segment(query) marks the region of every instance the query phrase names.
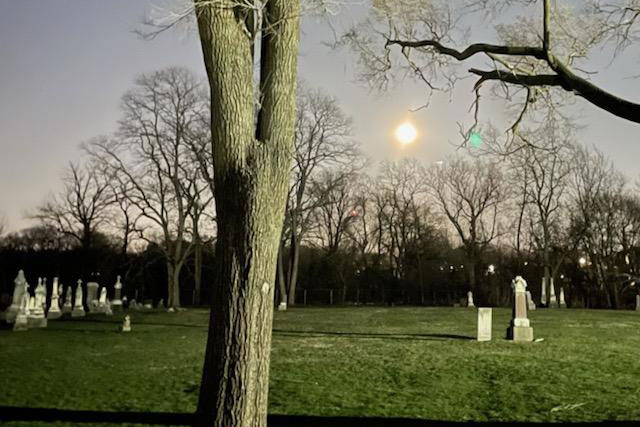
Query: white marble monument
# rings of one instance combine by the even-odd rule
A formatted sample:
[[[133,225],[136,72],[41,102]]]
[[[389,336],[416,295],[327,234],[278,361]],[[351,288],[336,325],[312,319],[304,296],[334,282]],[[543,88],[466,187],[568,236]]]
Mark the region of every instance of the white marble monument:
[[[86,284],[87,290],[86,304],[89,312],[99,311],[99,305],[98,294],[99,284],[96,282],[89,282]]]
[[[102,313],[106,313],[107,305],[107,291],[106,286],[101,288],[98,303],[98,307],[97,312]]]
[[[558,303],[560,308],[566,308],[566,303],[565,299],[564,292],[563,288],[561,286],[560,290]]]
[[[475,307],[473,297],[473,295],[471,291],[468,291],[467,294],[467,307]]]
[[[131,330],[130,316],[129,315],[125,315],[124,319],[123,324],[121,327],[121,331],[124,332],[130,332]]]
[[[536,306],[532,298],[531,293],[530,291],[526,291],[527,304],[528,310],[536,310]]]
[[[119,311],[122,307],[123,305],[123,301],[121,298],[121,294],[123,285],[122,285],[121,281],[121,277],[122,276],[118,275],[117,280],[114,286],[114,297],[111,301],[112,308]]]
[[[517,276],[512,282],[512,287],[514,296],[513,301],[513,313],[509,328],[507,330],[507,339],[519,342],[529,342],[533,341],[533,330],[527,317],[526,289],[527,285],[526,281],[521,276]]]
[[[58,277],[54,277],[52,287],[50,306],[47,315],[47,319],[51,320],[53,319],[57,319],[61,317],[62,313],[60,309],[58,288],[59,284],[58,283]]]
[[[24,271],[20,269],[14,281],[14,290],[10,307],[6,311],[5,318],[8,323],[13,323],[16,319],[23,301],[23,297],[25,294],[28,295],[28,284],[24,275]]]
[[[47,326],[47,320],[45,316],[45,312],[42,306],[42,289],[39,293],[37,288],[36,291],[36,295],[31,297],[29,302],[29,306],[28,323],[29,328],[43,328]],[[42,282],[39,284],[42,285]]]
[[[23,331],[28,329],[28,307],[30,299],[28,291],[22,295],[22,297],[15,320],[13,328],[13,331]]]
[[[544,275],[542,279],[541,290],[541,298],[540,305],[544,307],[545,306],[547,305],[546,288],[546,281]]]
[[[477,341],[491,341],[492,337],[492,308],[478,307],[477,332]]]
[[[554,285],[554,281],[553,277],[551,277],[550,282],[549,303],[549,308],[558,308],[558,303],[556,297]]]
[[[72,291],[72,287],[67,285],[66,290],[65,297],[65,301],[63,305],[62,312],[64,314],[71,314],[73,309],[72,304],[72,297],[73,299]]]
[[[71,315],[73,317],[84,317],[86,314],[83,305],[83,297],[82,280],[78,279],[77,285],[75,293],[75,297],[74,306]]]

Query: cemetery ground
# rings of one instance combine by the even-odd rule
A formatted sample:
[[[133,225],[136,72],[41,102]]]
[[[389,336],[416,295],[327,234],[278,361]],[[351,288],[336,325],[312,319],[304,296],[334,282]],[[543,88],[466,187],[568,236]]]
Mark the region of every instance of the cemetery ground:
[[[493,309],[493,341],[476,342],[476,309],[423,307],[307,307],[274,313],[269,414],[374,417],[401,417],[437,420],[584,421],[640,419],[638,392],[640,385],[640,312],[569,309],[539,309],[529,314],[536,338],[545,338],[543,342],[515,343],[503,339],[512,313],[507,309]],[[173,314],[151,310],[132,312],[132,333],[117,332],[123,316],[120,312],[109,318],[94,314],[79,320],[50,321],[46,329],[15,332],[0,329],[0,406],[108,411],[190,412],[195,410],[205,342],[208,311],[193,309]],[[8,425],[53,425],[32,423],[9,423]]]

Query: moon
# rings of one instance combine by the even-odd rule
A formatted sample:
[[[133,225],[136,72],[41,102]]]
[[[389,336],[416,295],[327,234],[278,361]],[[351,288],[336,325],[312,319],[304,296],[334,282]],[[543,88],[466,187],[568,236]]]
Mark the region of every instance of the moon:
[[[415,127],[409,122],[405,122],[398,127],[395,132],[395,135],[399,142],[405,145],[412,144],[410,143],[414,142],[417,136],[417,131]]]

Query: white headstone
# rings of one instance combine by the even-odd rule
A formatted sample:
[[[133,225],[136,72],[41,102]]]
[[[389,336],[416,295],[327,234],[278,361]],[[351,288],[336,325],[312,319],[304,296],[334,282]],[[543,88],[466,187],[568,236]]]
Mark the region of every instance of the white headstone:
[[[492,337],[492,308],[479,307],[478,310],[477,336],[477,341],[490,341]]]
[[[43,328],[47,326],[47,321],[44,310],[42,307],[41,298],[42,300],[42,290],[34,296],[36,297],[31,297],[29,303],[29,314],[27,315],[29,328]]]
[[[280,302],[277,309],[279,311],[286,311],[287,309],[287,303],[285,302]]]
[[[473,295],[471,291],[468,291],[467,294],[467,306],[470,307],[475,307],[473,299]]]
[[[72,317],[84,317],[86,314],[83,305],[83,295],[82,282],[79,278],[75,293],[75,299],[74,306],[72,312]]]
[[[558,303],[556,297],[554,286],[554,281],[553,276],[550,280],[549,304],[549,308],[558,308]]]
[[[102,313],[106,313],[107,311],[107,291],[106,287],[102,287],[100,291],[100,294],[98,302],[98,312]]]
[[[98,311],[99,303],[98,296],[98,292],[99,284],[96,282],[89,282],[86,284],[87,290],[87,297],[86,299],[89,312]]]
[[[546,281],[544,275],[542,279],[541,292],[541,305],[544,306],[547,304],[546,291]]]
[[[121,328],[121,331],[124,332],[130,332],[131,330],[130,316],[128,315],[127,314],[124,318],[123,324]]]
[[[533,341],[533,328],[531,328],[527,315],[526,289],[527,285],[526,281],[521,276],[517,276],[512,282],[512,288],[514,293],[512,319],[510,323],[510,326],[507,330],[507,339],[515,341],[521,341],[528,342]]]
[[[63,305],[63,309],[62,310],[63,314],[70,314],[72,311],[72,287],[67,285],[66,290],[65,297],[65,301]]]
[[[122,276],[118,275],[117,280],[114,286],[114,299],[110,303],[114,306],[122,306],[123,302],[121,298],[121,293],[123,285],[122,285],[121,281],[121,277]]]
[[[59,301],[58,284],[58,277],[54,277],[52,287],[51,300],[49,309],[47,315],[47,319],[56,319],[61,317],[62,313],[60,309]]]
[[[10,307],[7,309],[6,313],[5,318],[8,323],[13,323],[18,315],[20,308],[23,302],[23,296],[28,293],[28,286],[23,270],[19,270],[18,274],[14,280],[14,290]]]
[[[536,310],[536,306],[532,298],[531,293],[530,291],[526,291],[526,295],[527,301],[528,310]]]
[[[560,288],[559,299],[559,307],[562,308],[566,308],[566,304],[565,300],[564,291],[562,287]]]
[[[22,299],[20,303],[13,328],[13,331],[22,331],[28,329],[28,307],[30,299],[28,291],[22,295]]]

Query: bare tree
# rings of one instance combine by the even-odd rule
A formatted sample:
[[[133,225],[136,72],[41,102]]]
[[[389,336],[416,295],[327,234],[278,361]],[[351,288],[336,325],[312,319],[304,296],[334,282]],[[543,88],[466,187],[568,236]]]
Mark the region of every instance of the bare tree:
[[[297,97],[297,107],[295,133],[295,152],[292,170],[292,176],[286,212],[286,225],[282,240],[290,242],[289,258],[287,263],[286,286],[280,282],[280,291],[281,303],[295,304],[298,265],[301,243],[310,227],[311,215],[320,199],[309,196],[309,186],[314,177],[333,167],[357,164],[359,152],[352,138],[351,120],[342,112],[335,99],[318,90],[311,89],[302,84]],[[285,246],[283,241],[281,248]]]
[[[215,192],[218,233],[216,243],[216,277],[211,285],[215,309],[211,312],[203,372],[197,411],[203,425],[228,426],[266,426],[274,288],[277,254],[282,231],[293,150],[300,13],[300,1],[274,0],[250,2],[195,0],[198,27],[211,93],[211,121]]]
[[[427,184],[441,211],[448,219],[460,238],[468,259],[469,287],[475,291],[480,264],[484,253],[490,244],[501,233],[499,221],[499,214],[501,205],[507,197],[507,193],[503,179],[503,175],[497,164],[481,159],[468,160],[460,156],[455,156],[447,159],[440,165],[435,165],[427,170]]]
[[[201,196],[207,184],[202,182],[200,170],[194,159],[188,139],[192,134],[189,129],[207,107],[207,99],[203,98],[199,80],[187,70],[179,68],[169,68],[161,71],[143,75],[136,79],[136,87],[124,95],[122,103],[123,113],[117,138],[110,140],[104,138],[95,140],[85,148],[95,161],[102,161],[121,189],[127,189],[121,195],[137,209],[143,219],[138,222],[140,238],[152,242],[156,241],[154,230],[159,230],[161,248],[165,254],[168,278],[168,306],[180,307],[179,275],[193,246],[193,225],[190,221],[190,214],[193,210],[194,204],[202,202]]]
[[[38,207],[31,217],[73,238],[85,251],[92,247],[93,239],[98,227],[103,223],[110,207],[114,201],[113,197],[109,190],[110,177],[102,174],[90,163],[82,165],[70,163],[63,175],[63,190]]]
[[[588,265],[587,271],[599,290],[605,292],[608,307],[618,308],[620,304],[620,294],[619,283],[614,276],[616,260],[619,256],[630,255],[629,239],[638,231],[632,229],[637,220],[637,200],[625,192],[626,179],[622,174],[615,170],[612,164],[602,153],[577,146],[574,154],[575,167],[571,182],[572,207],[571,211],[572,233],[578,244],[579,249],[587,255]]]
[[[565,192],[571,170],[572,141],[571,128],[560,128],[557,122],[551,119],[540,128],[525,133],[534,144],[526,146],[510,160],[515,164],[516,172],[527,178],[522,191],[524,206],[527,210],[531,236],[540,255],[544,272],[545,294],[549,295],[550,284],[565,256],[558,252],[567,236],[561,231],[568,226],[564,221],[567,217],[565,207]],[[520,195],[516,193],[515,198],[520,200]]]
[[[343,40],[359,53],[363,71],[363,78],[371,83],[384,86],[394,71],[401,70],[423,82],[429,92],[450,89],[464,74],[475,76],[474,124],[468,129],[460,128],[466,142],[473,138],[479,124],[480,89],[493,82],[494,93],[519,105],[510,129],[512,136],[518,135],[519,125],[528,116],[528,110],[542,104],[542,108],[555,108],[554,96],[566,97],[560,93],[574,94],[614,115],[636,123],[640,122],[640,104],[613,94],[589,80],[589,54],[597,48],[613,48],[616,54],[638,39],[640,4],[637,0],[563,2],[547,0],[501,0],[497,1],[473,0],[454,2],[431,0],[407,1],[384,0],[374,3],[371,17],[361,25],[346,33]],[[476,42],[457,48],[469,38],[473,39],[478,28],[487,26],[477,24],[487,18],[495,20],[496,43]],[[485,66],[467,68],[466,73],[459,73],[455,64],[485,58]]]

